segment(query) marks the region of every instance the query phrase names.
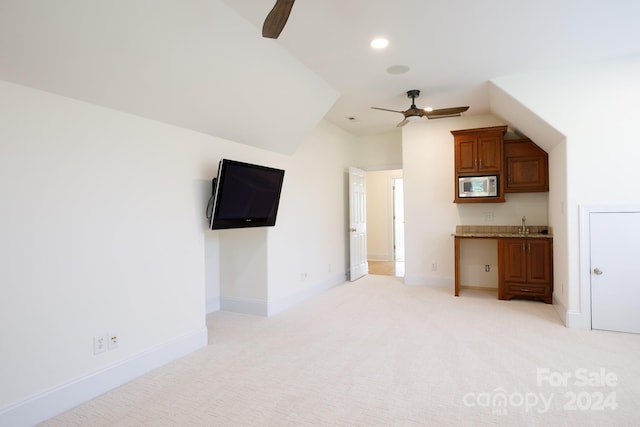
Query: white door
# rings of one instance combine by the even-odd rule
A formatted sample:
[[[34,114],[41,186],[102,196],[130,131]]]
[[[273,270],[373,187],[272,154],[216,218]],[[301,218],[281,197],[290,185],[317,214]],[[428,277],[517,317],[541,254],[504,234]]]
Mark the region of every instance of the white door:
[[[366,223],[366,200],[365,196],[366,188],[365,171],[353,167],[349,167],[349,211],[350,269],[349,281],[353,281],[367,274],[368,273],[367,252]]]
[[[640,252],[640,212],[592,212],[589,217],[590,231],[590,243],[591,257],[590,261],[591,283],[592,328],[605,330],[640,333],[640,263],[638,259]]]

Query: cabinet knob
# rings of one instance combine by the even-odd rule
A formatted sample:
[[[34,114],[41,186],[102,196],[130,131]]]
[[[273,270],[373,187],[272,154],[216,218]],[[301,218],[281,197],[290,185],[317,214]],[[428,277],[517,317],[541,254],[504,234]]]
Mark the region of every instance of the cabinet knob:
[[[600,269],[596,267],[596,268],[593,269],[593,273],[596,275],[602,275],[603,273]]]

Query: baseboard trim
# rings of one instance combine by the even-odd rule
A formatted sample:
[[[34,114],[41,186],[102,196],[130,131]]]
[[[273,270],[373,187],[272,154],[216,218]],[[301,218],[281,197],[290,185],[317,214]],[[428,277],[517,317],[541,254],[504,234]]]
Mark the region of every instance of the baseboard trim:
[[[290,296],[273,301],[268,304],[268,315],[271,316],[281,312],[303,301],[327,291],[328,290],[345,282],[345,273],[340,273],[333,276],[327,280],[312,287]]]
[[[258,316],[268,316],[268,305],[267,301],[263,300],[249,298],[229,297],[220,297],[220,309],[223,311],[227,311]]]
[[[373,253],[369,253],[368,252],[367,257],[369,261],[377,261],[388,262],[392,262],[392,257],[390,254],[382,253],[377,253],[379,254]]]
[[[580,312],[566,311],[565,324],[568,328],[574,329],[591,330],[592,328],[591,322],[591,318],[584,313]]]
[[[218,295],[218,297],[212,298],[207,299],[206,304],[206,313],[209,314],[215,312],[220,311],[221,307],[221,299]]]
[[[182,357],[207,345],[208,341],[208,330],[204,327],[196,331],[151,349],[143,353],[70,382],[43,392],[19,402],[0,409],[0,425],[16,427],[35,425],[62,413],[78,405],[94,398],[110,390],[134,379],[150,371]]]
[[[405,276],[404,281],[405,285],[416,286],[443,287],[449,287],[453,290],[455,286],[455,282],[454,278],[449,277],[431,276]]]
[[[220,297],[220,310],[263,317],[272,316],[316,295],[320,294],[336,286],[345,282],[345,273],[340,273],[335,275],[323,282],[313,286],[298,293],[272,301],[267,301],[249,298],[229,297]]]

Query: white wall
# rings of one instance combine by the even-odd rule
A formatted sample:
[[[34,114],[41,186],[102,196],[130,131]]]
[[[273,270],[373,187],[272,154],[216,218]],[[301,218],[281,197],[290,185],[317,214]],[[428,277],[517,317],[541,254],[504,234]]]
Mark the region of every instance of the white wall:
[[[2,197],[2,220],[0,224],[0,280],[2,291],[0,302],[0,341],[2,345],[0,408],[148,352],[152,349],[196,334],[200,337],[199,346],[207,344],[204,311],[203,188],[200,179],[208,174],[206,162],[196,149],[212,139],[195,133],[0,81],[0,193]],[[93,356],[93,335],[116,332],[120,340],[119,349]]]
[[[0,223],[0,340],[2,347],[0,402],[0,425],[32,424],[130,379],[151,368],[206,345],[205,305],[215,307],[225,291],[231,296],[264,302],[280,298],[279,309],[345,279],[346,166],[352,162],[357,148],[352,137],[323,121],[292,156],[274,153],[5,82],[0,82],[0,189],[3,219]],[[204,213],[219,160],[224,157],[285,168],[286,173],[277,227],[266,229],[207,231]],[[119,348],[94,356],[93,335],[116,332],[121,340]],[[306,283],[299,281],[301,268],[308,273]],[[249,271],[249,278],[233,273],[242,268]]]
[[[400,129],[395,129],[389,132],[377,135],[365,136],[358,137],[358,146],[359,148],[356,166],[369,171],[395,169],[401,168],[402,162],[402,133]]]
[[[284,164],[286,171],[281,203],[276,227],[268,230],[268,295],[269,305],[268,314],[273,314],[307,297],[343,282],[346,274],[348,245],[347,236],[347,208],[348,204],[347,181],[347,169],[357,159],[358,147],[355,137],[327,121],[321,121],[310,136]]]
[[[453,137],[450,131],[454,130],[503,125],[503,121],[492,115],[479,115],[466,117],[417,122],[403,128],[403,163],[405,198],[405,244],[406,264],[405,284],[426,284],[451,286],[453,291],[454,269],[454,247],[452,234],[455,230],[456,225],[518,225],[522,216],[526,215],[530,225],[547,225],[547,194],[508,194],[506,203],[454,204],[454,150]],[[494,217],[490,224],[485,221],[485,214],[489,211]],[[433,262],[438,266],[432,271]]]
[[[554,250],[555,284],[560,286],[568,326],[590,327],[589,300],[584,298],[589,292],[589,284],[580,282],[581,269],[589,269],[588,260],[580,260],[579,217],[579,206],[587,204],[637,204],[640,198],[634,183],[640,151],[640,141],[636,131],[637,101],[640,97],[640,58],[628,58],[612,62],[591,64],[575,69],[565,69],[500,78],[493,81],[497,89],[507,94],[530,112],[528,116],[520,117],[513,123],[523,129],[532,122],[544,121],[558,134],[566,135],[566,145],[560,141],[550,154],[550,163],[556,178],[566,174],[566,188],[557,188],[557,192],[550,197],[550,213],[555,231],[564,232],[566,237],[560,245],[554,238]],[[509,110],[505,109],[502,115],[510,121]]]

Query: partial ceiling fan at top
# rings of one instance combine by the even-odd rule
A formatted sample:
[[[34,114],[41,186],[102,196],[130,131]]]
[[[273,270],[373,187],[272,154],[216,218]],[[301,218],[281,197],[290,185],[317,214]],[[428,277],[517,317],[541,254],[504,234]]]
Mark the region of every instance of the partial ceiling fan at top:
[[[415,98],[419,97],[420,93],[420,90],[407,90],[407,96],[412,99],[412,104],[409,109],[402,111],[388,109],[376,107],[370,107],[379,110],[400,113],[404,115],[404,119],[396,127],[401,127],[405,125],[413,118],[427,117],[429,119],[433,119],[453,117],[458,117],[468,110],[469,106],[445,108],[432,110],[428,111],[424,109],[416,107],[415,102]]]
[[[277,0],[274,6],[264,21],[262,32],[263,37],[268,38],[277,39],[284,27],[290,15],[295,0]]]

